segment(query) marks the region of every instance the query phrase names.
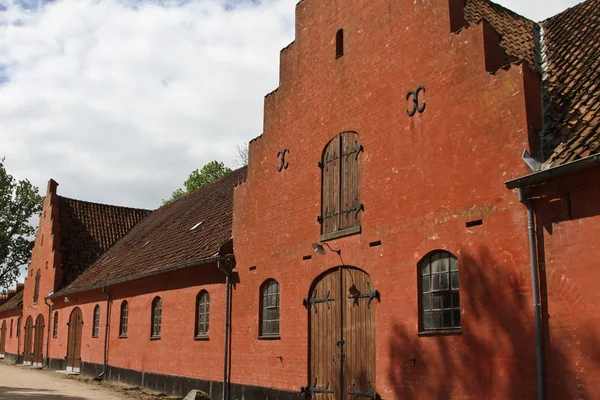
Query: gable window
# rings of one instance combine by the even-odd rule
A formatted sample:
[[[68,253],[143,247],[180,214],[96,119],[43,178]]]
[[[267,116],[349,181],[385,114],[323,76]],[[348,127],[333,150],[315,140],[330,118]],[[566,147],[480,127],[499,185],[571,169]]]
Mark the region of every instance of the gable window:
[[[339,29],[336,34],[336,58],[339,58],[343,56],[344,52],[344,34],[343,29]]]
[[[57,338],[58,332],[58,313],[59,312],[55,311],[53,321],[53,338]]]
[[[420,332],[446,331],[450,330],[459,331],[461,326],[459,280],[459,267],[457,259],[453,254],[445,251],[436,251],[423,258],[418,266],[419,284]]]
[[[151,338],[160,338],[161,334],[162,310],[162,301],[160,297],[156,297],[152,303],[152,319]]]
[[[93,317],[92,336],[92,337],[97,338],[99,335],[100,315],[100,309],[99,305],[96,305],[94,309]]]
[[[260,326],[259,333],[260,337],[279,337],[280,333],[280,287],[277,281],[273,279],[270,279],[263,284],[261,288],[261,303]]]
[[[210,304],[210,297],[209,293],[205,291],[201,291],[198,295],[196,299],[196,328],[195,337],[207,337],[209,332],[209,326]]]
[[[359,141],[359,135],[355,132],[343,132],[334,137],[326,146],[322,155],[322,160],[319,165],[322,170],[322,203],[321,214],[318,219],[321,224],[321,241],[360,232],[360,215],[364,208],[360,200],[360,178],[359,157],[363,149]]]
[[[39,287],[41,274],[41,270],[38,269],[38,270],[35,277],[35,285],[33,299],[33,303],[36,304],[37,304],[39,296]]]
[[[124,300],[121,304],[120,315],[119,333],[119,337],[125,338],[127,337],[128,325],[128,302]]]

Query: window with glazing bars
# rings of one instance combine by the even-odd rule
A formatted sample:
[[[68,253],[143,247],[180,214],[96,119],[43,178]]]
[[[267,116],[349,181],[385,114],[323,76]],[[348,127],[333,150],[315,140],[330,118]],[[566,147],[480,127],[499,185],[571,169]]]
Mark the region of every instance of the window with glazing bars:
[[[277,337],[280,333],[280,287],[277,281],[271,279],[264,283],[261,290],[261,305],[260,328],[260,336],[272,336]]]
[[[56,338],[58,334],[58,312],[55,311],[53,321],[53,338]]]
[[[210,301],[210,297],[209,293],[205,291],[201,291],[197,296],[196,307],[196,328],[195,337],[204,337],[208,336],[209,331]]]
[[[95,338],[99,336],[100,314],[100,309],[99,305],[96,305],[94,309],[93,317],[92,336],[92,337],[96,337]]]
[[[41,270],[38,269],[38,270],[35,277],[35,285],[33,298],[33,302],[35,305],[38,301],[39,295],[39,289],[41,274]]]
[[[128,302],[124,300],[121,304],[120,322],[119,329],[119,336],[122,337],[127,337],[128,323]]]
[[[459,268],[457,258],[451,253],[444,251],[436,251],[425,257],[419,264],[419,277],[420,331],[458,330],[461,326],[459,282]]]
[[[153,301],[152,306],[152,323],[151,336],[154,338],[159,338],[161,335],[161,329],[162,307],[162,301],[160,297],[156,297]]]

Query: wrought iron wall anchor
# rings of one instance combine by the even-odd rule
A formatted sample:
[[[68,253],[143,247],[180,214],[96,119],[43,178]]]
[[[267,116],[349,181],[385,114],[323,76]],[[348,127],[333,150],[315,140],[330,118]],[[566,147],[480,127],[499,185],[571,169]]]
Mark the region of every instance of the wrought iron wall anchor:
[[[278,172],[280,172],[284,169],[287,169],[289,165],[289,163],[286,159],[286,154],[289,154],[290,150],[287,148],[284,149],[284,150],[277,153],[277,157],[280,159],[281,163],[281,164],[278,168]]]
[[[406,100],[412,102],[413,108],[412,110],[407,110],[407,115],[412,118],[417,112],[422,113],[426,110],[426,104],[424,100],[420,106],[419,96],[421,92],[425,93],[426,91],[424,86],[420,86],[414,91],[409,91],[406,96]],[[412,101],[410,100],[412,96]]]
[[[361,152],[364,152],[364,147],[361,145],[358,146],[360,147],[351,150],[349,151],[342,151],[342,156],[346,158],[347,159],[350,155],[355,154],[355,160],[358,160],[358,158]]]
[[[357,218],[359,213],[362,211],[364,212],[364,206],[362,203],[356,204],[355,202],[355,206],[350,208],[348,208],[343,211],[342,212],[346,215],[350,213],[351,212],[355,212],[355,217],[354,215],[355,220]]]
[[[354,389],[353,391],[349,391],[348,394],[352,395],[354,400],[358,399],[359,397],[375,399],[380,399],[380,397],[372,387],[371,382],[369,379],[368,384],[368,391],[364,392],[358,391],[356,388],[356,383],[353,383],[353,387]]]
[[[335,301],[333,300],[335,299],[330,297],[330,292],[329,290],[325,298],[317,298],[316,295],[316,291],[315,289],[311,298],[307,298],[303,299],[303,304],[307,309],[314,306],[315,312],[317,311],[316,304],[322,303],[326,303],[329,310],[331,307],[329,303],[329,302]]]
[[[351,295],[348,296],[349,299],[354,299],[353,306],[358,304],[358,300],[361,298],[369,298],[368,307],[369,309],[374,298],[375,299],[380,300],[380,295],[378,290],[372,290],[368,281],[367,283],[367,287],[369,291],[365,293],[360,293],[354,284],[350,289]]]
[[[306,396],[307,398],[311,398],[313,393],[316,394],[332,394],[335,392],[331,390],[329,390],[329,382],[322,388],[318,388],[317,385],[317,378],[315,378],[313,386],[305,387],[301,387],[301,388],[300,392]]]

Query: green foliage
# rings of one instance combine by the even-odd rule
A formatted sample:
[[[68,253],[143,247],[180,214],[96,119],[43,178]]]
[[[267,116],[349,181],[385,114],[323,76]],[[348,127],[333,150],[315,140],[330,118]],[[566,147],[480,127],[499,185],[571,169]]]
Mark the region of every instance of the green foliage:
[[[175,190],[170,198],[166,200],[163,200],[163,206],[193,191],[198,188],[203,186],[231,172],[231,169],[227,167],[221,162],[215,160],[208,163],[199,170],[197,169],[192,172],[184,183],[184,188],[180,188]]]
[[[25,265],[29,262],[34,241],[35,229],[28,223],[32,216],[37,215],[41,212],[43,199],[39,194],[38,189],[27,180],[16,181],[12,176],[6,172],[4,164],[4,157],[0,161],[0,288],[6,288],[16,281],[19,274],[19,267]]]

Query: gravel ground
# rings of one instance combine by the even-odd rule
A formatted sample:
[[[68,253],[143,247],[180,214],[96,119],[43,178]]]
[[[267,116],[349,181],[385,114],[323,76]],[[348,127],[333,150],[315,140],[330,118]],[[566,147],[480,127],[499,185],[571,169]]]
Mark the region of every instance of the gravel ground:
[[[171,397],[112,382],[98,382],[79,376],[62,374],[55,371],[43,370],[27,366],[15,365],[2,361],[0,365],[0,400],[160,400],[175,400],[180,398]]]

